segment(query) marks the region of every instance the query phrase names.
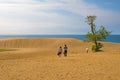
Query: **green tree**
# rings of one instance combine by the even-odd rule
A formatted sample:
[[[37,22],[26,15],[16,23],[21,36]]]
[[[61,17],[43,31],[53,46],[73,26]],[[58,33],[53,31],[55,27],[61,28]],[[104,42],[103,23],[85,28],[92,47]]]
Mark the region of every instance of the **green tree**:
[[[92,50],[96,52],[100,50],[101,47],[102,49],[103,45],[99,42],[97,41],[102,41],[106,39],[106,38],[110,33],[110,32],[106,30],[104,26],[101,26],[99,30],[97,32],[95,23],[96,17],[97,16],[87,16],[87,19],[86,17],[88,25],[90,25],[91,31],[90,33],[89,31],[86,35],[87,41],[94,42],[94,45],[92,45]]]

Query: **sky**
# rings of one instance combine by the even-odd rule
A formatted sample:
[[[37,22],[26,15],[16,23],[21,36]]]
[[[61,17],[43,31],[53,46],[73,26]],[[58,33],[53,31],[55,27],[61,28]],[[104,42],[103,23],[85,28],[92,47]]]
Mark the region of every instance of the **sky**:
[[[0,35],[13,34],[11,35],[22,34],[86,34],[90,29],[89,25],[86,22],[86,16],[93,15],[97,16],[96,21],[95,21],[97,29],[99,29],[102,24],[108,31],[112,31],[112,34],[120,34],[120,5],[119,7],[120,0],[0,0]]]

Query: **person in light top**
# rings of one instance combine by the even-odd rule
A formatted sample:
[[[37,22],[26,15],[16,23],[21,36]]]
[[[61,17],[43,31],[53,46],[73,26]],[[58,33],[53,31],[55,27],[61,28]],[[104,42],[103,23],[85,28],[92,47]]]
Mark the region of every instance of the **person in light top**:
[[[62,53],[62,47],[60,46],[58,50],[58,54],[56,55],[60,56]]]
[[[87,48],[86,48],[86,52],[87,54],[89,49]]]

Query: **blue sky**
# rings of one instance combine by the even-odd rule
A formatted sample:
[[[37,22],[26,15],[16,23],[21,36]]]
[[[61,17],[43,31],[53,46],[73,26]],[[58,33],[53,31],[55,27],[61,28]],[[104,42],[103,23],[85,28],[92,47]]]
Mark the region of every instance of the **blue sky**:
[[[120,22],[120,7],[119,5],[120,1],[118,0],[0,0],[0,35],[7,34],[86,34],[90,29],[89,25],[85,22],[86,20],[86,16],[91,15],[95,15],[97,16],[96,23],[98,29],[101,25],[102,25],[106,27],[107,30],[112,31],[112,34],[120,34],[120,26],[119,28]]]

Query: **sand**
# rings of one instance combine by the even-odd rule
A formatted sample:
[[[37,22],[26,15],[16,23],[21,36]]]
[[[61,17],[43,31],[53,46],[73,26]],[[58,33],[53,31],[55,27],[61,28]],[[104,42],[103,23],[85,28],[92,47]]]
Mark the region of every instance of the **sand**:
[[[15,51],[12,51],[0,52],[0,80],[120,80],[120,44],[118,43],[116,43],[102,42],[104,46],[102,49],[103,51],[95,53],[94,53],[90,50],[91,46],[92,43],[86,43],[80,40],[69,38],[16,38],[12,39],[8,38],[10,39],[0,39],[0,48],[9,49],[15,49]],[[57,51],[59,47],[60,46],[64,46],[64,44],[67,44],[68,48],[68,56],[66,57],[63,56],[63,53],[60,58],[57,55]],[[89,49],[89,53],[86,53],[85,50],[86,47],[90,48]]]

